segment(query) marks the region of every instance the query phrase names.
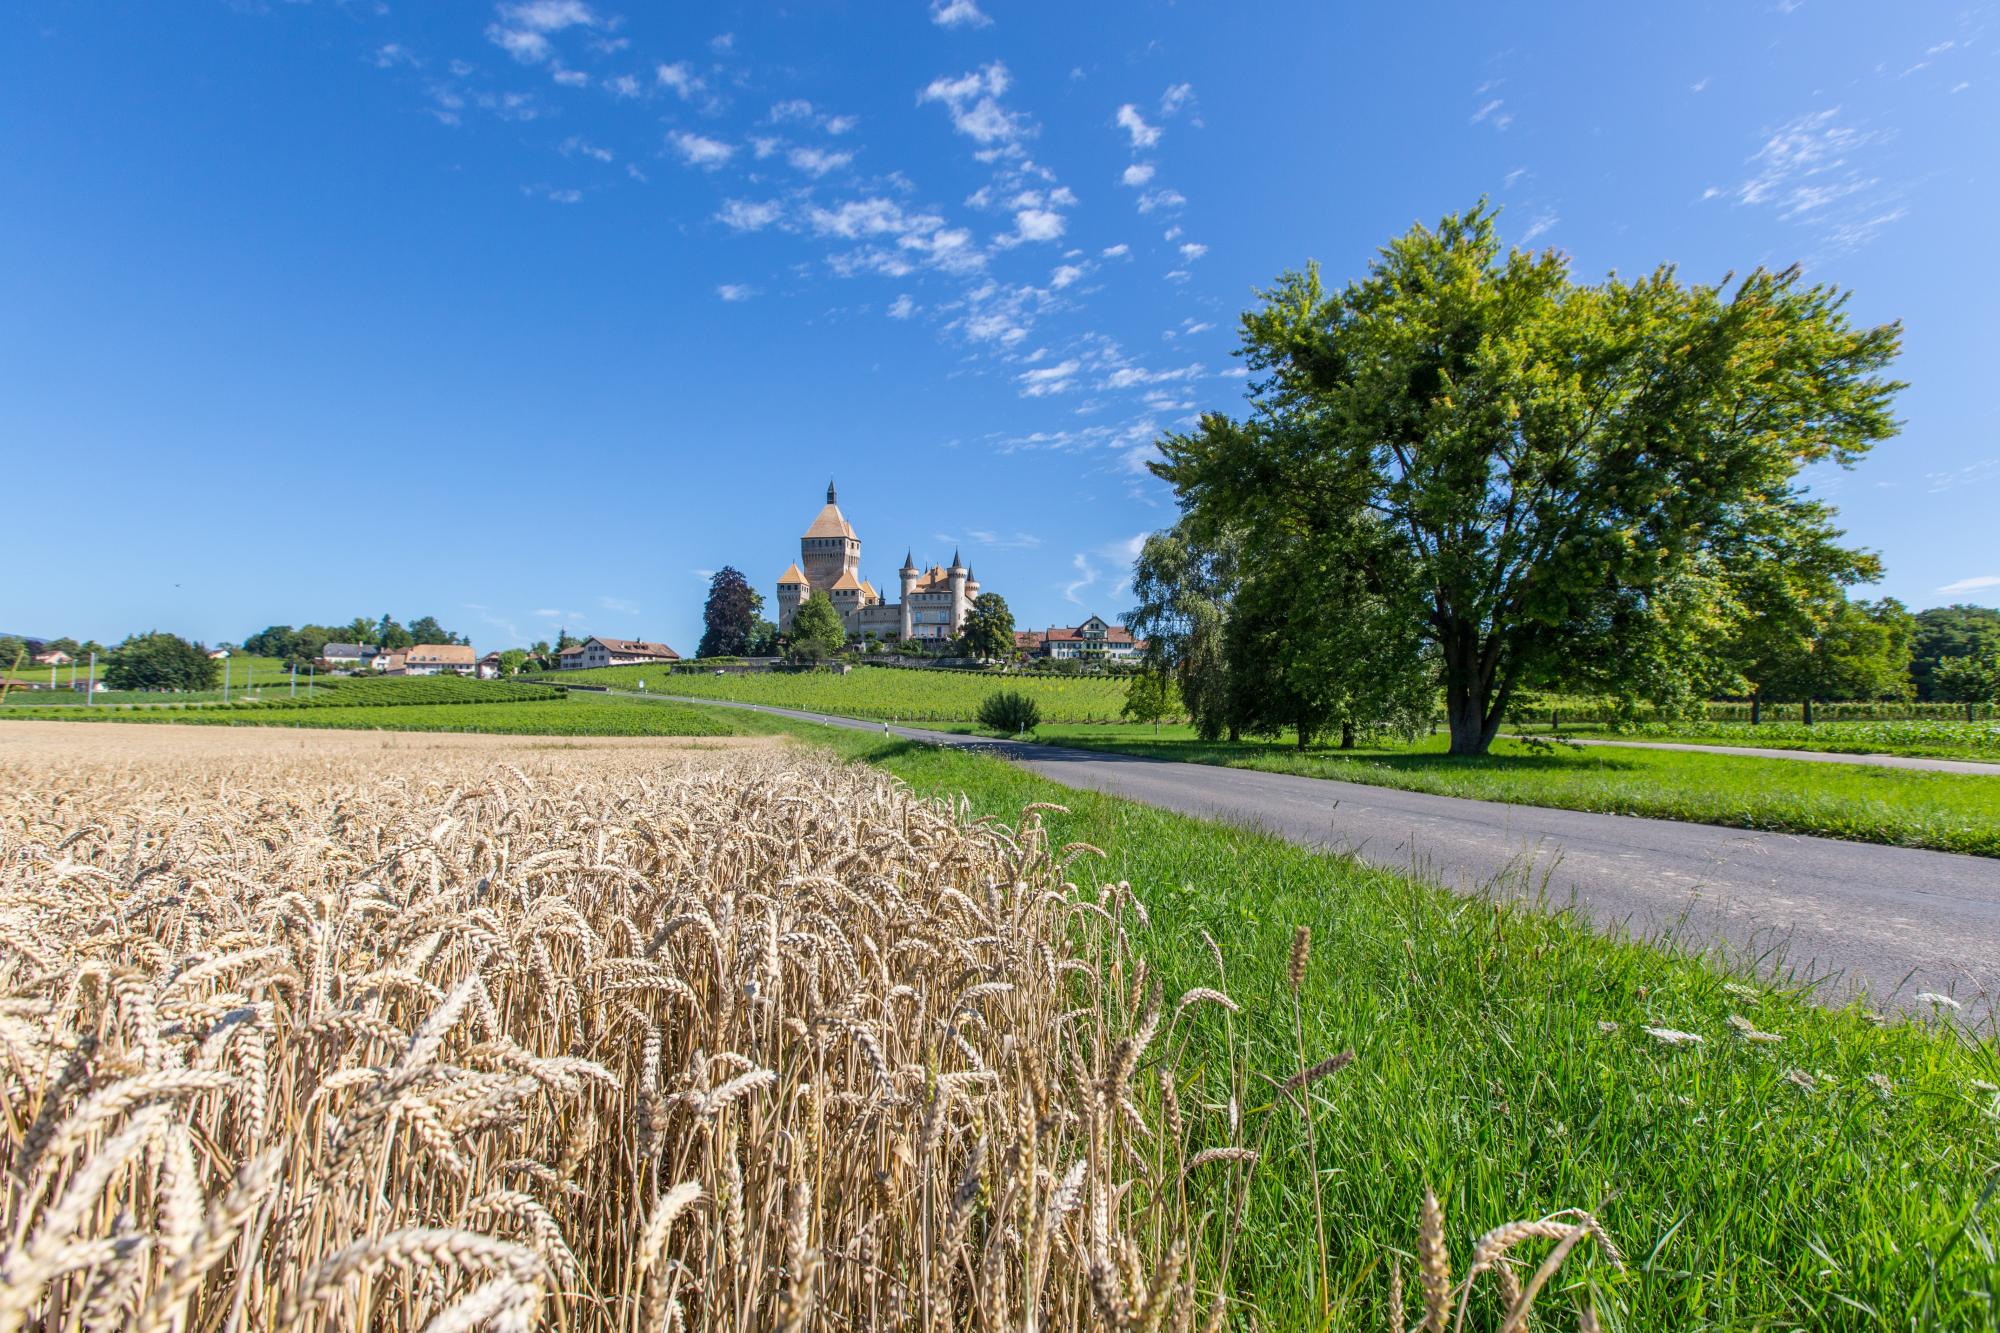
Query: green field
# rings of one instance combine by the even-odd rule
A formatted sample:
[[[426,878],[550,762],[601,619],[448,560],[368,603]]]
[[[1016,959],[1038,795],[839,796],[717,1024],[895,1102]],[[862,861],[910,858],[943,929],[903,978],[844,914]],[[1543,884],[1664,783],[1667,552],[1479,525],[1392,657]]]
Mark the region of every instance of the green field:
[[[1423,738],[1412,745],[1372,744],[1347,752],[1319,747],[1301,754],[1289,741],[1201,742],[1185,726],[1124,726],[1044,726],[1037,740],[1178,761],[1258,769],[1446,795],[1569,809],[1644,816],[2000,856],[2000,778],[1740,756],[1626,748],[1554,746],[1551,753],[1535,753],[1520,741],[1497,740],[1490,756],[1474,759],[1448,757],[1444,737]]]
[[[1077,864],[1075,875],[1132,880],[1154,919],[1145,948],[1170,996],[1219,982],[1200,932],[1220,942],[1239,1032],[1257,1068],[1280,1079],[1294,1069],[1285,958],[1294,926],[1311,926],[1315,946],[1302,1001],[1309,1058],[1353,1047],[1356,1065],[1316,1087],[1315,1121],[1330,1270],[1331,1328],[1381,1329],[1384,1263],[1411,1248],[1423,1186],[1439,1190],[1462,1266],[1470,1237],[1493,1225],[1574,1205],[1595,1209],[1633,1261],[1623,1277],[1589,1255],[1561,1272],[1558,1291],[1588,1280],[1608,1328],[1974,1327],[1989,1323],[2000,1276],[1981,1229],[1964,1229],[2000,1167],[2000,1057],[1945,1025],[1873,1022],[1862,1010],[1822,1011],[1804,994],[1757,985],[1645,945],[1604,938],[1569,914],[1492,906],[1250,832],[1062,787],[997,760],[848,730],[630,697],[582,694],[537,703],[99,712],[100,720],[596,735],[790,734],[878,765],[925,791],[966,796],[972,813],[1012,819],[1027,801],[1058,801],[1072,811],[1051,818],[1057,842],[1085,841],[1108,855]],[[1299,1114],[1256,1096],[1244,1108],[1264,1154],[1233,1272],[1270,1329],[1318,1324],[1312,1183]],[[1716,765],[1827,769],[1832,766],[1710,757]],[[1695,1034],[1701,1042],[1666,1045],[1645,1027]],[[1781,1041],[1744,1040],[1732,1015]],[[1218,1038],[1219,1009],[1189,1011]],[[1182,1092],[1219,1101],[1228,1091],[1216,1085]]]
[[[1731,722],[1651,723],[1630,725],[1615,731],[1596,724],[1566,725],[1556,733],[1545,724],[1515,729],[1525,734],[1564,735],[1801,750],[1831,753],[1868,753],[1990,760],[2000,765],[2000,722],[1972,722],[1933,719],[1918,721],[1862,721],[1818,723],[1809,727],[1797,722],[1766,722],[1755,725]]]
[[[1059,786],[996,760],[858,733],[753,716],[750,725],[788,731],[881,766],[926,791],[967,796],[972,813],[1012,820],[1028,801],[1058,801],[1073,812],[1050,818],[1055,842],[1085,841],[1108,854],[1076,865],[1076,878],[1130,879],[1148,903],[1154,926],[1143,946],[1169,996],[1218,982],[1201,931],[1218,940],[1254,1066],[1279,1079],[1295,1069],[1285,968],[1293,927],[1313,928],[1313,959],[1302,998],[1308,1059],[1352,1047],[1356,1064],[1320,1085],[1315,1112],[1335,1328],[1382,1330],[1386,1262],[1400,1250],[1407,1280],[1423,1186],[1439,1191],[1461,1272],[1473,1237],[1491,1226],[1575,1205],[1596,1210],[1631,1261],[1623,1278],[1595,1257],[1561,1270],[1555,1288],[1567,1293],[1588,1280],[1607,1328],[1990,1328],[2000,1283],[1985,1224],[1962,1230],[2000,1169],[2000,1062],[1993,1047],[1923,1023],[1876,1024],[1860,1009],[1833,1011],[1744,980],[1640,944],[1605,939],[1570,914],[1494,907],[1257,834]],[[1268,1329],[1318,1326],[1312,1183],[1299,1116],[1254,1095],[1245,1110],[1265,1153],[1232,1271]],[[1566,1293],[1551,1300],[1548,1328],[1574,1327]],[[1730,1021],[1732,1014],[1783,1040],[1752,1043]],[[1693,1033],[1701,1042],[1668,1046],[1645,1027]],[[1213,1028],[1219,1011],[1194,1009]]]
[[[530,735],[709,736],[740,734],[746,729],[725,711],[612,696],[581,694],[544,700],[343,705],[338,700],[318,701],[312,707],[193,707],[181,709],[5,710],[7,719],[234,725]]]
[[[1126,680],[1107,677],[1062,677],[1006,675],[862,666],[843,676],[835,673],[763,673],[736,675],[670,674],[656,667],[618,667],[561,673],[537,678],[634,690],[642,679],[648,692],[722,699],[841,714],[854,717],[913,722],[968,721],[975,718],[981,701],[1001,689],[1017,690],[1036,698],[1045,719],[1056,723],[1118,720],[1126,694]]]
[[[261,689],[267,694],[279,687],[290,687],[291,675],[283,660],[275,658],[234,656],[229,661],[230,693],[232,700],[246,687]],[[221,677],[218,673],[216,690],[171,694],[144,692],[108,692],[97,695],[100,702],[111,698],[158,701],[168,697],[179,703],[222,698]],[[6,703],[12,707],[23,693],[46,701],[54,695],[69,695],[82,702],[82,691],[71,691],[72,669],[66,666],[56,669],[57,690],[21,691],[18,685],[7,693]],[[24,665],[20,671],[11,673],[13,680],[46,686],[49,680],[49,668]],[[75,665],[74,680],[80,684],[89,678],[88,660],[84,658]],[[103,680],[106,664],[101,655],[97,664],[97,679]],[[304,691],[308,682],[307,673],[301,672],[298,678],[300,691]],[[4,663],[0,663],[0,674],[6,674]]]

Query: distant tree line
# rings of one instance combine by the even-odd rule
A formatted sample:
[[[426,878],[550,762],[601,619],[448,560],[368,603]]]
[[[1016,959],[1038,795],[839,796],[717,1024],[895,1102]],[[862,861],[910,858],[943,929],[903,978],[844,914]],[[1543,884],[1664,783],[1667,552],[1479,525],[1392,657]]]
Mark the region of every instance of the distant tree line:
[[[1996,691],[1997,613],[1955,606],[1913,616],[1894,599],[1853,600],[1851,590],[1881,577],[1877,556],[1843,545],[1833,509],[1803,492],[1797,476],[1810,463],[1850,465],[1897,430],[1890,403],[1903,386],[1884,374],[1900,348],[1899,327],[1855,327],[1842,294],[1786,269],[1713,285],[1683,284],[1669,267],[1635,280],[1573,281],[1565,256],[1505,250],[1486,204],[1392,239],[1359,280],[1329,291],[1315,269],[1285,274],[1240,323],[1252,409],[1241,420],[1211,412],[1192,430],[1165,435],[1152,470],[1175,488],[1180,519],[1147,541],[1135,568],[1132,632],[1150,641],[1146,661],[1206,738],[1292,731],[1300,744],[1375,728],[1414,729],[1442,707],[1454,755],[1486,753],[1512,701],[1530,690],[1600,693],[1674,713],[1724,695],[1759,701],[1937,697]]]
[[[351,643],[373,646],[386,651],[400,651],[419,643],[436,644],[470,644],[470,639],[446,629],[433,615],[416,618],[406,627],[386,613],[377,619],[361,617],[340,625],[309,624],[296,629],[289,625],[272,625],[243,640],[242,648],[251,655],[276,658],[302,666],[319,658],[328,642]]]

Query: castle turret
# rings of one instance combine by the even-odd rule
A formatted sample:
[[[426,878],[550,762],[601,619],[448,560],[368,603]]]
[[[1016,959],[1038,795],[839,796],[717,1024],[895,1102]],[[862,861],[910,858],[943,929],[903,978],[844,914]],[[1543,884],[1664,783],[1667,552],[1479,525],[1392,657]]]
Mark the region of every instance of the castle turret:
[[[951,598],[949,627],[951,635],[955,637],[962,632],[966,614],[969,608],[966,590],[969,571],[962,563],[959,552],[955,550],[952,562],[947,572]]]
[[[808,591],[808,583],[795,562],[781,576],[777,585],[777,627],[781,633],[788,629],[798,606]]]
[[[900,581],[900,622],[899,639],[909,640],[913,633],[912,596],[919,577],[919,571],[913,561],[913,549],[906,553],[906,559],[898,572]]]

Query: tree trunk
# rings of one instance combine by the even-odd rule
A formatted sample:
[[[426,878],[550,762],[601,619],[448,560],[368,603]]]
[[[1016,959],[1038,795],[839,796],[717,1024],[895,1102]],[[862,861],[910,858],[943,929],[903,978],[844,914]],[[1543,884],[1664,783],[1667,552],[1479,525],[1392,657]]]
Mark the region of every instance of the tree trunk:
[[[1241,740],[1241,733],[1239,724],[1233,721],[1227,727],[1227,739],[1230,744],[1238,744]]]
[[[1343,750],[1353,750],[1356,746],[1355,730],[1352,722],[1343,722],[1341,729],[1341,739],[1338,747]]]
[[[1804,725],[1809,727],[1814,724],[1813,711],[1813,700],[1808,696],[1802,701],[1802,718]]]
[[[1500,710],[1492,708],[1493,684],[1481,670],[1477,644],[1468,631],[1447,641],[1445,653],[1446,679],[1446,717],[1450,737],[1448,754],[1459,757],[1478,757],[1487,754],[1500,722]]]
[[[1302,718],[1295,726],[1297,749],[1303,753],[1308,747],[1308,740],[1310,732],[1309,724]]]
[[[1754,726],[1759,724],[1761,719],[1761,693],[1753,693],[1751,700],[1750,723]]]

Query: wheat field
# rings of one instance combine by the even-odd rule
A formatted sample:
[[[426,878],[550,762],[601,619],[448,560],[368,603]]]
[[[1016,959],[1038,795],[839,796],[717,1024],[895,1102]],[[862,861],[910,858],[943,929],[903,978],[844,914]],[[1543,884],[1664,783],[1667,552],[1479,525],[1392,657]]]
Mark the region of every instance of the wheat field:
[[[1131,886],[1092,879],[1093,848],[1049,846],[1034,807],[1010,830],[805,748],[181,730],[80,728],[10,729],[0,764],[0,1330],[527,1329],[1212,1329],[1256,1326],[1227,1272],[1256,1157],[1245,1099],[1296,1101],[1352,1057],[1313,1060],[1249,1095],[1215,948],[1218,985],[1165,997],[1130,942],[1146,911]],[[1584,1240],[1596,1224],[1578,1216],[1481,1241],[1470,1276],[1453,1288],[1441,1221],[1427,1215],[1417,1245],[1424,1328],[1439,1328],[1482,1271],[1513,1287],[1505,1250],[1525,1239]],[[1388,1325],[1403,1327],[1400,1275]]]

